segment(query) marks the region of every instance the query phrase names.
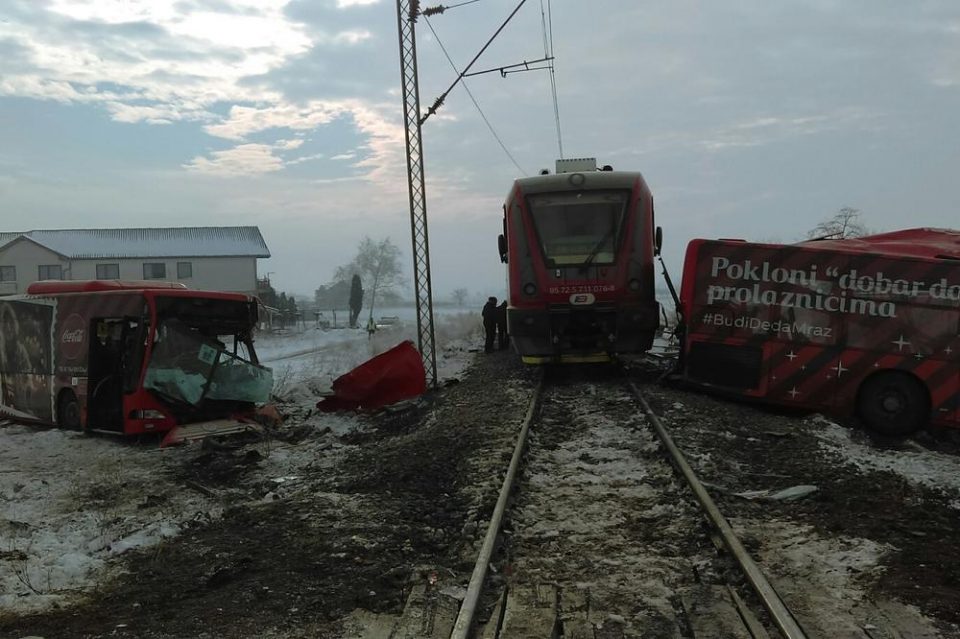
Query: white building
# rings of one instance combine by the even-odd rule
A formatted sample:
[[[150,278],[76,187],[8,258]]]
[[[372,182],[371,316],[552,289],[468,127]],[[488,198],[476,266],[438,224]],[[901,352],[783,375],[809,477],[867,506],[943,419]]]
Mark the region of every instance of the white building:
[[[258,227],[239,227],[136,228],[116,229],[39,230],[0,233],[0,295],[23,293],[31,282],[45,279],[82,280],[102,279],[179,281],[192,289],[237,292],[255,294],[257,290],[257,258],[269,258],[270,254]]]

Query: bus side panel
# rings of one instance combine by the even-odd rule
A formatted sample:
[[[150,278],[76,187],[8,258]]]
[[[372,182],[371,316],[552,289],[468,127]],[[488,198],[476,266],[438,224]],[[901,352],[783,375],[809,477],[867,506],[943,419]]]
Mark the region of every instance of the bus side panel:
[[[846,369],[838,395],[845,404],[854,408],[860,383],[872,374],[886,370],[898,370],[913,376],[924,384],[929,395],[931,421],[948,424],[955,421],[959,393],[958,374],[960,299],[949,294],[951,285],[960,285],[960,266],[950,261],[898,258],[870,255],[856,255],[849,259],[848,269],[841,278],[848,301],[848,313],[844,316],[847,348],[842,359]]]
[[[821,250],[795,246],[776,246],[726,241],[693,241],[688,250],[682,291],[688,334],[685,350],[684,374],[691,380],[745,396],[763,397],[778,403],[850,414],[856,411],[859,391],[865,379],[885,371],[902,371],[922,382],[930,398],[931,422],[957,425],[960,408],[960,268],[952,261]]]
[[[768,343],[768,389],[767,398],[782,405],[823,409],[834,408],[838,406],[837,390],[842,372],[842,352],[835,348],[806,343],[786,343],[778,341]]]
[[[90,339],[96,339],[96,335],[90,335],[93,318],[117,318],[127,316],[140,317],[145,303],[141,294],[121,293],[87,294],[61,295],[58,300],[56,329],[54,333],[55,359],[55,397],[68,390],[74,394],[80,403],[83,427],[87,425],[87,386],[90,344]]]
[[[52,384],[52,346],[51,341],[54,307],[49,303],[25,301],[0,301],[0,403],[48,422],[52,422],[54,418]]]
[[[734,393],[810,408],[828,408],[835,404],[840,355],[842,322],[830,309],[839,302],[837,283],[824,276],[825,271],[838,272],[844,267],[844,256],[819,253],[796,247],[763,245],[729,241],[695,241],[688,248],[682,291],[688,333],[684,368],[687,379]]]

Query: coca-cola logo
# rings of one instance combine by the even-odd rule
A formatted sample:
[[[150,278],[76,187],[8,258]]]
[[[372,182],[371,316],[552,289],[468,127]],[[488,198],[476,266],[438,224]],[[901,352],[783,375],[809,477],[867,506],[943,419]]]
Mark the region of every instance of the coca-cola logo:
[[[60,347],[63,357],[68,360],[73,360],[79,358],[84,351],[84,347],[86,340],[86,323],[84,319],[81,315],[74,313],[69,316],[62,322],[60,336]]]

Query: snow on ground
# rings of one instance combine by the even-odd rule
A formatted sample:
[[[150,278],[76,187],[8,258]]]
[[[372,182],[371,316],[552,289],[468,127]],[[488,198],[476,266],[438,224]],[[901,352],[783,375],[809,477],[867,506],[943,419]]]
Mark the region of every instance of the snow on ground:
[[[863,441],[863,434],[841,426],[825,418],[818,416],[812,419],[821,428],[815,432],[820,441],[820,445],[826,450],[839,454],[850,463],[863,470],[888,471],[899,475],[909,482],[937,490],[946,490],[960,497],[960,458],[953,454],[948,454],[927,450],[882,449]]]
[[[217,517],[217,507],[200,493],[164,491],[161,474],[166,457],[177,453],[59,430],[39,430],[23,426],[0,427],[0,544],[0,611],[38,609],[55,602],[88,584],[91,578],[106,566],[111,558],[132,548],[149,545],[177,533],[186,520],[197,517]]]
[[[0,613],[34,611],[67,602],[108,574],[119,555],[133,548],[150,546],[194,524],[218,518],[222,513],[221,502],[203,493],[171,484],[166,478],[171,469],[183,466],[192,447],[160,449],[155,445],[57,430],[43,430],[17,425],[0,427]],[[369,358],[409,338],[416,343],[416,322],[401,320],[399,324],[381,329],[371,339],[365,331],[342,329],[324,331],[312,328],[279,335],[261,335],[255,344],[261,360],[275,371],[275,392],[289,405],[311,409],[333,380]],[[311,440],[298,445],[269,440],[260,445],[259,473],[276,495],[296,491],[301,473],[330,467],[339,448],[339,436],[359,427],[356,416],[301,410],[306,417],[284,425],[328,433],[328,440]],[[442,382],[463,374],[479,342],[479,313],[443,313],[435,316],[438,376]],[[272,498],[269,493],[236,498]]]

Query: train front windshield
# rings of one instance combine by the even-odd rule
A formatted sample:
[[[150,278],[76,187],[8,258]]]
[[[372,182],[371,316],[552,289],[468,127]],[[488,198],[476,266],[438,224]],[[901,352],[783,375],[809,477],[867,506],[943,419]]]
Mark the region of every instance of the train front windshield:
[[[596,264],[611,264],[615,261],[616,251],[629,198],[629,191],[573,191],[536,194],[528,196],[528,204],[548,267]]]

